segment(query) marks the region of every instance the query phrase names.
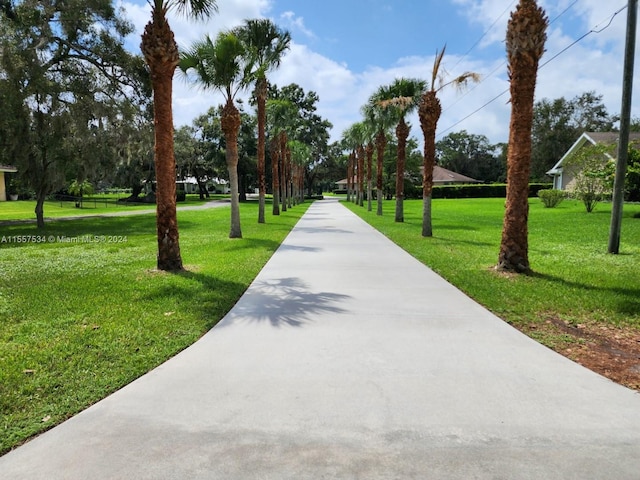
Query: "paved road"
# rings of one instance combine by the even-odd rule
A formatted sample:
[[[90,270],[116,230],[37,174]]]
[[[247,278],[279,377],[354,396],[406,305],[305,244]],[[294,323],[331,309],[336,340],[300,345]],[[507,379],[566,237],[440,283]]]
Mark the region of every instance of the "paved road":
[[[5,479],[370,479],[640,479],[640,396],[548,350],[501,321],[397,247],[334,200],[314,203],[230,313],[197,343],[158,368],[60,426],[0,458],[0,478]]]

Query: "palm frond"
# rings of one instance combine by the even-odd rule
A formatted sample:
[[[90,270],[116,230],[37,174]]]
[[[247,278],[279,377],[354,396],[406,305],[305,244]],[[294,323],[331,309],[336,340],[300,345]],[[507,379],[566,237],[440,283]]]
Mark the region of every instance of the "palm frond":
[[[173,9],[179,14],[187,17],[191,17],[197,20],[205,19],[208,18],[218,11],[217,0],[154,0],[157,9],[159,4],[167,11]]]
[[[442,74],[440,70],[442,61],[445,53],[446,47],[446,43],[442,50],[439,53],[436,49],[436,56],[434,60],[434,65],[432,70],[432,74],[431,81],[432,89],[437,89],[436,82],[441,83],[442,79]]]

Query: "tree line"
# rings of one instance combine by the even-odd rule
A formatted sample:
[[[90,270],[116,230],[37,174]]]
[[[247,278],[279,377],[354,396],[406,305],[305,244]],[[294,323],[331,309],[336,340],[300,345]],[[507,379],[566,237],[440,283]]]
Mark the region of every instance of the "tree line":
[[[343,144],[348,153],[347,177],[348,199],[364,206],[365,191],[368,199],[367,208],[372,211],[371,199],[373,190],[373,158],[376,154],[376,178],[377,214],[382,216],[382,177],[385,147],[392,129],[397,143],[396,155],[395,222],[404,222],[403,204],[405,195],[406,148],[411,126],[405,121],[408,114],[417,110],[424,141],[422,160],[422,192],[423,204],[422,237],[433,237],[432,212],[433,171],[437,161],[436,129],[443,109],[437,94],[449,85],[464,86],[479,79],[478,73],[466,72],[449,79],[441,69],[445,48],[436,54],[429,81],[417,78],[399,78],[390,84],[381,86],[362,108],[363,118],[343,132]],[[529,272],[527,233],[528,207],[528,188],[531,174],[534,95],[539,61],[544,52],[548,19],[543,9],[538,6],[535,0],[520,0],[511,15],[506,32],[506,44],[511,101],[511,110],[508,145],[501,150],[506,158],[507,199],[497,269],[525,273]],[[444,164],[465,163],[461,168],[475,169],[476,176],[499,177],[501,164],[492,153],[499,149],[489,146],[485,138],[462,133],[450,135],[439,143],[438,155]]]
[[[216,0],[150,0],[151,17],[142,34],[139,54],[132,54],[123,47],[123,38],[134,30],[111,0],[69,1],[61,0],[1,0],[0,11],[0,163],[16,165],[19,169],[18,185],[35,196],[37,227],[44,227],[44,200],[52,193],[72,185],[131,186],[133,199],[141,194],[145,183],[155,184],[158,253],[157,267],[164,270],[182,270],[176,210],[176,174],[195,176],[200,182],[213,175],[228,178],[232,191],[230,237],[241,237],[238,200],[250,184],[259,187],[259,222],[263,223],[268,178],[275,197],[273,214],[292,204],[320,173],[320,166],[327,153],[330,124],[316,113],[317,95],[294,84],[280,88],[269,84],[267,74],[278,66],[289,45],[291,35],[267,19],[246,20],[242,26],[221,32],[215,39],[206,37],[186,51],[179,51],[167,18],[174,13],[198,20],[210,17],[218,11]],[[174,132],[172,109],[172,82],[177,68],[206,88],[219,90],[225,98],[225,104],[194,120],[193,125]],[[245,111],[236,96],[239,91],[253,87],[254,114]]]

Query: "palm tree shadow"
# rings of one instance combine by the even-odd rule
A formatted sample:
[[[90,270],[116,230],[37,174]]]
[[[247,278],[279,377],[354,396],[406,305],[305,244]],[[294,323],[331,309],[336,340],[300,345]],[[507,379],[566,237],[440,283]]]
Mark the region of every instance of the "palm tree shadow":
[[[287,244],[281,244],[279,248],[280,251],[298,251],[302,252],[315,253],[321,251],[321,249],[316,247],[310,247],[297,245]]]
[[[312,234],[323,233],[335,233],[352,234],[355,232],[348,230],[332,227],[328,227],[297,227],[296,230],[300,232],[308,233]]]
[[[337,314],[347,312],[336,304],[347,300],[350,296],[328,292],[311,292],[308,287],[300,278],[291,278],[274,279],[253,283],[226,317],[218,324],[219,328],[242,322],[268,322],[275,327],[287,326],[300,327],[312,320],[314,314],[331,313]]]
[[[568,280],[561,277],[545,273],[533,271],[530,276],[552,282],[560,283],[568,287],[580,289],[587,291],[608,291],[617,295],[620,299],[617,306],[617,311],[623,314],[636,315],[640,313],[640,301],[637,300],[640,298],[640,288],[633,286],[627,288],[621,287],[611,287],[599,286]]]

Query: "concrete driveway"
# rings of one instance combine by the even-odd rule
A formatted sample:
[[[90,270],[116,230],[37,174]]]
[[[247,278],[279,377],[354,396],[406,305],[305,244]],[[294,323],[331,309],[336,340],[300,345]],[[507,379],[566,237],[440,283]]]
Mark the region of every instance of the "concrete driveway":
[[[218,325],[194,345],[136,381],[68,421],[0,458],[0,479],[64,479],[475,479],[640,479],[640,396],[578,365],[529,339],[484,309],[359,219],[336,201],[325,200],[313,204],[238,303]]]

